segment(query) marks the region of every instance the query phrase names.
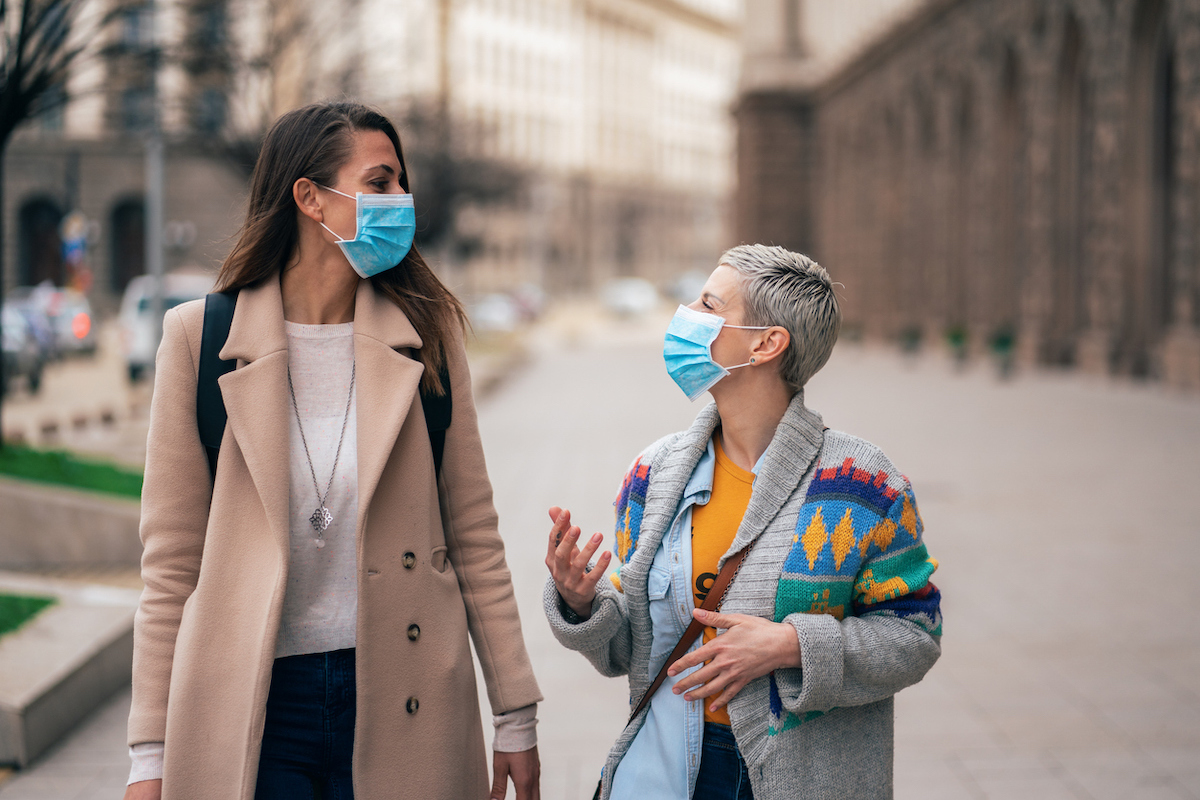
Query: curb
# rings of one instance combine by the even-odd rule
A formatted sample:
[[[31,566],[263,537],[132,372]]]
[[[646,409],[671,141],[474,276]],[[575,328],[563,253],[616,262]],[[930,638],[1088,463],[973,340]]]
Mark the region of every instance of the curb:
[[[5,476],[0,479],[0,518],[5,522],[0,528],[0,569],[22,569],[70,566],[138,566],[143,551],[139,537],[140,500]]]
[[[140,593],[135,590],[65,582],[0,571],[0,591],[53,596],[59,601],[16,631],[0,638],[0,674],[5,676],[0,688],[0,764],[26,767],[80,721],[130,681],[133,647],[133,619]]]

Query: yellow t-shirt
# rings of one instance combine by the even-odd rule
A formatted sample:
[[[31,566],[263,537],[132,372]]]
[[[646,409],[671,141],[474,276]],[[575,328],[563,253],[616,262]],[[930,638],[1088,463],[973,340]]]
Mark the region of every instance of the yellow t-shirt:
[[[721,438],[719,434],[713,436],[716,459],[711,497],[707,504],[694,506],[692,510],[692,552],[694,605],[700,607],[717,577],[719,561],[732,544],[750,501],[755,475],[737,465],[722,451]],[[705,698],[705,721],[731,725],[728,713],[725,707],[714,713],[706,709],[715,698]],[[716,637],[716,628],[705,628],[702,634],[703,644]]]

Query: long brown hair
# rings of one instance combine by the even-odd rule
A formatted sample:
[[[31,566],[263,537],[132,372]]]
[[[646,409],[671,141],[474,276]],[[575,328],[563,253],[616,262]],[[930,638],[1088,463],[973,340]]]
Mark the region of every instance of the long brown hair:
[[[408,175],[398,134],[390,121],[378,111],[354,102],[314,103],[282,115],[267,132],[253,172],[247,217],[237,241],[221,267],[216,283],[216,291],[226,291],[256,285],[279,274],[295,251],[300,236],[292,186],[302,177],[330,187],[336,182],[336,173],[351,156],[354,132],[373,130],[383,132],[393,143],[401,168],[400,185],[408,193]],[[424,343],[417,355],[425,368],[421,387],[436,394],[444,394],[440,373],[446,361],[449,338],[465,330],[466,314],[461,302],[440,282],[414,245],[399,266],[370,278],[376,290],[387,296],[405,313]]]

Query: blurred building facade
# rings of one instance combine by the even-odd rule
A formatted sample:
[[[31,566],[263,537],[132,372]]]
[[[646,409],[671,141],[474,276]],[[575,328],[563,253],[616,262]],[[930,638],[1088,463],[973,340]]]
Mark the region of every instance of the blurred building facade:
[[[112,310],[129,280],[145,271],[145,139],[157,112],[167,140],[165,267],[212,266],[224,255],[239,224],[246,174],[226,152],[224,135],[228,122],[226,99],[232,85],[233,61],[228,53],[229,3],[225,0],[181,0],[162,4],[155,15],[147,2],[116,0],[85,4],[74,36],[89,39],[65,86],[53,89],[70,98],[60,112],[32,121],[17,132],[5,153],[3,216],[6,229],[3,278],[7,287],[48,281],[83,287],[100,309]],[[86,218],[87,245],[81,272],[74,275],[63,254],[61,223],[74,210]]]
[[[791,37],[798,45],[779,53],[748,52],[738,109],[738,238],[773,241],[813,253],[842,283],[847,328],[870,336],[963,342],[976,351],[1012,344],[1020,361],[1162,378],[1175,385],[1200,386],[1200,226],[1200,2],[1189,0],[927,0],[896,9],[886,25],[834,59],[806,53],[802,28]],[[804,19],[802,0],[751,0],[747,33]]]
[[[237,230],[257,141],[275,116],[305,103],[328,98],[356,99],[379,107],[400,124],[420,216],[425,195],[442,207],[433,261],[446,267],[459,289],[482,293],[532,281],[550,290],[587,290],[614,276],[637,275],[661,282],[690,268],[708,268],[730,240],[729,196],[733,189],[734,124],[730,115],[739,69],[741,0],[273,0],[110,0],[115,16],[65,87],[70,99],[63,113],[29,124],[8,147],[4,217],[8,230],[5,284],[65,280],[57,228],[64,214],[78,208],[91,220],[88,254],[93,300],[109,307],[130,278],[144,270],[143,136],[157,115],[168,144],[166,217],[167,269],[189,264],[216,268]],[[488,165],[511,186],[472,193],[460,188],[475,179],[475,165]],[[432,179],[439,160],[471,165]]]
[[[291,5],[296,35],[280,34],[282,68],[272,75],[277,110],[344,91],[382,108],[401,122],[401,135],[423,148],[421,124],[440,116],[449,157],[502,164],[521,182],[520,190],[489,199],[462,198],[452,218],[442,261],[456,262],[467,290],[481,292],[532,281],[552,290],[586,290],[612,277],[637,275],[659,282],[691,268],[709,268],[730,239],[729,196],[733,189],[734,125],[731,115],[739,69],[741,0],[409,0],[402,4],[379,0],[347,4],[340,17],[330,19],[330,3],[296,0]],[[421,214],[422,169],[413,167],[415,193]]]

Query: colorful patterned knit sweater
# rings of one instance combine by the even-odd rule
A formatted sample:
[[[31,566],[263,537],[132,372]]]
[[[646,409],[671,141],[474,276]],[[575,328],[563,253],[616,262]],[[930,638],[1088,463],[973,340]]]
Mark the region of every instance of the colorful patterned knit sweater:
[[[744,521],[727,556],[755,541],[721,607],[724,612],[751,614],[793,625],[799,638],[803,667],[779,670],[750,683],[729,705],[734,732],[749,769],[756,799],[891,796],[892,695],[919,680],[940,654],[940,593],[929,580],[937,565],[924,548],[922,524],[910,483],[875,446],[847,434],[824,430],[819,416],[805,408],[798,394],[765,456]],[[660,440],[645,451],[625,476],[616,501],[618,580],[598,593],[590,619],[576,626],[565,622],[557,611],[552,582],[547,585],[546,613],[562,644],[583,652],[603,674],[629,674],[631,705],[644,693],[649,680],[650,630],[645,578],[686,482],[720,417],[710,405],[689,431]],[[611,776],[641,723],[637,719],[620,735],[605,770]]]
[[[922,540],[923,526],[909,480],[903,475],[889,483],[889,474],[882,469],[872,472],[857,467],[854,458],[846,457],[839,466],[829,466],[818,460],[797,519],[792,547],[783,565],[776,595],[774,621],[781,622],[794,613],[828,614],[841,621],[849,612],[857,617],[867,613],[895,616],[916,623],[934,636],[941,636],[940,592],[929,579],[937,567],[937,560],[930,557]],[[615,553],[620,565],[628,562],[637,546],[652,466],[639,457],[625,476],[614,504],[617,518]],[[768,731],[772,736],[821,715],[822,711],[809,711],[803,718],[784,710],[773,673],[770,677],[771,712],[774,720]],[[613,584],[620,589],[619,571],[613,575]]]

